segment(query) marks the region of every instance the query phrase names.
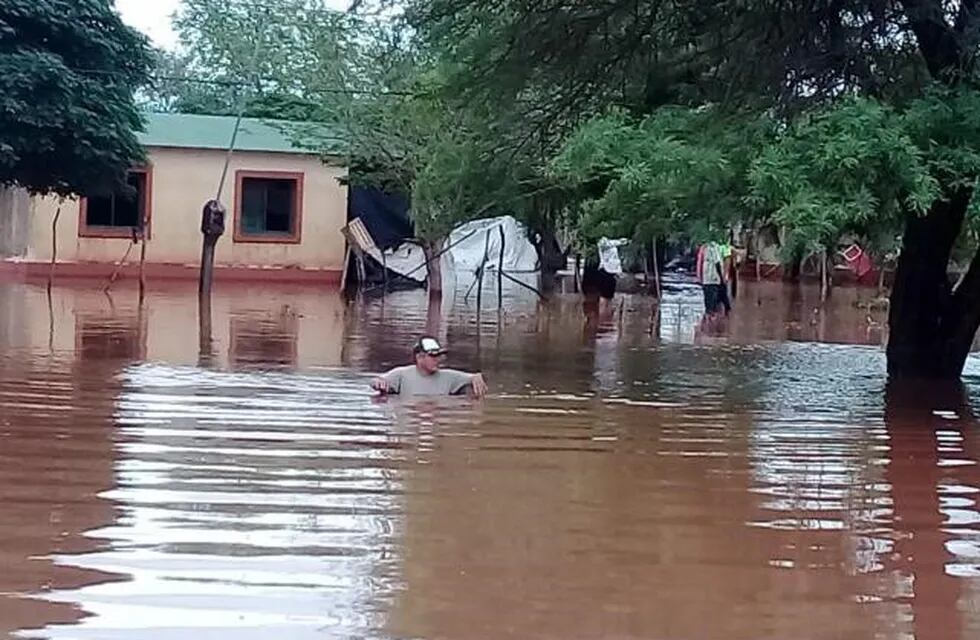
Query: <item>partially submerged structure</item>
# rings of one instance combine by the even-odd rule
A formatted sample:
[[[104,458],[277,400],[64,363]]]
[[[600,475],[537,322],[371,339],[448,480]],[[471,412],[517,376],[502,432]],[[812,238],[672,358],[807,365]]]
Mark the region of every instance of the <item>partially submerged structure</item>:
[[[136,238],[145,238],[146,277],[197,277],[201,252],[201,206],[217,194],[236,118],[177,114],[148,114],[146,130],[139,138],[147,150],[147,163],[130,171],[127,190],[62,200],[51,197],[33,197],[13,188],[0,193],[0,270],[26,276],[48,274],[52,267],[57,276],[104,276],[113,272]],[[295,281],[340,282],[346,243],[341,230],[347,219],[348,188],[344,183],[347,174],[339,149],[334,157],[294,142],[294,130],[304,125],[246,118],[242,123],[231,158],[222,199],[227,205],[226,231],[216,248],[215,277]],[[136,268],[132,257],[123,273]]]

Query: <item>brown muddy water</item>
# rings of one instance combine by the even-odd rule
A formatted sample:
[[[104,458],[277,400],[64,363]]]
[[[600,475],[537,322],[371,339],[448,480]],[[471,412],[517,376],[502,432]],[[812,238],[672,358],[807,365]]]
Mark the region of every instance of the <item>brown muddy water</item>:
[[[701,310],[696,290],[671,290],[656,326],[646,298],[626,298],[623,312],[587,322],[574,295],[543,305],[517,289],[498,316],[493,295],[478,323],[472,304],[450,296],[436,317],[453,365],[487,371],[493,395],[484,401],[377,402],[367,390],[370,373],[404,362],[411,339],[427,325],[423,295],[408,291],[346,307],[334,293],[310,289],[219,287],[214,300],[211,354],[200,354],[194,287],[154,289],[141,309],[132,290],[122,286],[106,297],[92,284],[45,289],[0,283],[0,637],[66,639],[572,639],[963,639],[980,637],[980,438],[974,410],[980,400],[980,361],[971,360],[963,389],[885,388],[882,316],[855,306],[870,293],[841,289],[821,312],[813,289],[744,285],[729,328],[706,333],[696,329]]]

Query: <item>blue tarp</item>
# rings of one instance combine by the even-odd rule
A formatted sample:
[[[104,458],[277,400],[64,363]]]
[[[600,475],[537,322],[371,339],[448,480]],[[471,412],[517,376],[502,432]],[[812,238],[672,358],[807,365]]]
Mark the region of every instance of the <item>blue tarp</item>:
[[[390,194],[373,187],[350,186],[348,201],[348,220],[360,218],[378,247],[382,251],[400,246],[406,239],[414,237],[414,227],[409,214],[410,207],[408,198],[399,194]]]

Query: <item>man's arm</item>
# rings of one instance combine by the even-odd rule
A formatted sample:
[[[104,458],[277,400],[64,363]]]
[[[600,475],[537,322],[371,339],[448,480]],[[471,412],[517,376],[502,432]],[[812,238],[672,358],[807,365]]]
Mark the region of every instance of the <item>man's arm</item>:
[[[384,394],[399,394],[401,385],[401,371],[396,368],[376,378],[372,381],[371,386],[374,390]]]
[[[459,394],[469,389],[473,396],[477,398],[482,398],[487,394],[488,386],[482,374],[483,373],[471,373],[449,369],[443,369],[442,372],[453,377],[450,392],[454,395]]]

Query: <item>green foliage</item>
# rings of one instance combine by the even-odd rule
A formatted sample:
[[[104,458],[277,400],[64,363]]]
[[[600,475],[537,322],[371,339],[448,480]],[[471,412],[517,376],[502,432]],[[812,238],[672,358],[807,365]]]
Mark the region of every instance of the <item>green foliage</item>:
[[[142,89],[137,96],[140,106],[148,111],[170,113],[181,113],[207,115],[230,115],[235,113],[238,96],[237,85],[229,81],[213,80],[204,75],[199,82],[195,75],[199,72],[194,66],[191,56],[185,52],[174,52],[158,49],[153,51],[153,68],[154,76],[150,84]]]
[[[905,129],[902,116],[890,108],[870,99],[854,98],[800,118],[754,160],[750,171],[751,199],[758,207],[772,210],[772,220],[788,229],[786,252],[799,255],[834,246],[839,237],[847,231],[864,235],[874,226],[900,229],[903,214],[908,211],[924,212],[939,194],[938,182],[931,174],[924,154]]]
[[[279,5],[186,0],[177,23],[190,52],[186,69],[222,83],[249,78],[254,113],[325,120],[344,125],[350,145],[351,181],[411,193],[420,236],[436,240],[458,223],[488,212],[512,213],[541,233],[572,225],[583,243],[605,234],[646,240],[663,235],[703,239],[738,225],[776,224],[786,229],[787,253],[798,254],[831,246],[845,233],[859,234],[878,254],[893,250],[906,213],[921,213],[952,187],[972,184],[980,170],[980,104],[969,89],[931,89],[930,78],[950,83],[947,72],[960,63],[918,37],[945,16],[951,33],[970,34],[976,15],[913,12],[890,0],[819,0],[815,2],[609,1],[409,0],[395,19],[377,20],[369,10],[394,4],[385,0],[358,3],[360,12],[330,13],[322,0],[285,0]],[[228,103],[228,85],[216,85],[217,103]],[[939,1],[925,0],[917,5],[938,9]]]
[[[931,175],[946,188],[961,186],[972,187],[976,178],[980,173],[980,91],[971,87],[947,88],[933,85],[920,97],[910,102],[903,112],[902,123],[912,140],[922,152]]]
[[[583,203],[583,215],[579,221],[579,234],[589,242],[601,236],[627,237],[646,242],[658,237],[695,237],[699,239],[721,234],[735,221],[752,217],[743,202],[746,181],[747,161],[756,147],[768,137],[772,123],[741,119],[738,126],[715,110],[666,107],[640,120],[618,112],[592,119],[573,134],[553,162],[553,169],[557,175],[578,184],[591,186],[600,193]]]
[[[4,0],[0,5],[0,186],[18,185],[34,193],[66,195],[103,192],[124,183],[126,171],[145,157],[134,133],[143,126],[132,97],[135,90],[146,83],[151,60],[145,39],[122,23],[109,0]]]
[[[498,200],[503,192],[497,164],[467,122],[465,113],[457,112],[439,98],[439,77],[436,71],[424,71],[396,85],[398,90],[376,95],[355,105],[356,113],[351,129],[351,153],[354,158],[370,159],[370,164],[362,165],[351,180],[410,194],[417,238],[433,243],[441,242],[456,225],[493,210],[501,204]]]
[[[405,13],[420,32],[446,49],[459,61],[458,81],[469,93],[493,100],[497,96],[521,96],[554,113],[576,113],[614,102],[647,111],[671,102],[694,106],[706,103],[795,110],[854,92],[914,90],[922,66],[915,44],[914,27],[902,4],[889,0],[787,0],[780,2],[757,0],[661,0],[653,3],[630,0],[583,0],[571,3],[561,0],[409,0]],[[931,19],[949,12],[942,0],[916,2],[913,10]]]
[[[629,0],[541,1],[410,0],[405,14],[425,40],[448,52],[456,64],[449,83],[463,99],[522,105],[525,113],[542,114],[561,125],[584,120],[552,166],[561,177],[590,190],[578,228],[587,235],[665,233],[716,226],[729,209],[745,223],[775,222],[789,229],[789,254],[824,247],[846,232],[856,232],[881,253],[893,248],[907,214],[918,214],[956,187],[973,185],[979,173],[976,102],[970,88],[976,80],[975,53],[980,14],[974,2],[864,0],[758,1],[671,0],[641,4]],[[662,111],[672,104],[711,112],[713,139],[661,127]],[[758,137],[738,139],[744,124],[721,115],[725,113],[756,114],[755,120],[780,124],[780,138],[762,146]],[[633,119],[598,118],[613,104]],[[934,89],[935,83],[956,89]]]
[[[215,82],[203,93],[189,84],[172,103],[179,108],[203,106],[224,112],[238,101],[229,88],[247,92],[248,115],[293,120],[326,121],[345,132],[351,183],[373,186],[410,195],[418,237],[434,243],[447,236],[456,225],[497,206],[507,179],[494,172],[500,165],[485,138],[475,135],[472,115],[443,100],[443,72],[434,59],[403,34],[401,24],[330,10],[322,0],[285,0],[277,4],[227,3],[221,0],[185,0],[176,23],[188,52],[183,72]],[[336,140],[324,141],[333,148]]]

